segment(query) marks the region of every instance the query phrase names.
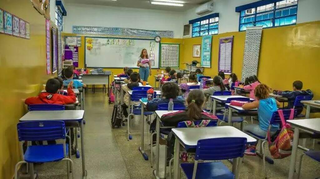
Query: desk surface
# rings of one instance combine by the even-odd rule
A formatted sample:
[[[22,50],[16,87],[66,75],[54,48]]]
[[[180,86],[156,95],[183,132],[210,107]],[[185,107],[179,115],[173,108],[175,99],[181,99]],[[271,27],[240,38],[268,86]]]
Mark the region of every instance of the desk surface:
[[[30,111],[22,117],[20,119],[21,122],[26,121],[36,121],[51,120],[55,121],[56,120],[61,120],[70,121],[74,120],[75,121],[82,120],[84,117],[84,110],[61,110],[59,111]]]
[[[257,108],[248,110],[244,110],[242,107],[238,106],[230,105],[230,103],[226,103],[225,105],[230,107],[230,108],[234,109],[238,111],[257,111]]]
[[[226,101],[230,98],[248,98],[248,97],[237,95],[212,95],[211,98],[214,99],[221,101]],[[250,100],[254,101],[253,100],[253,99],[250,98]]]
[[[111,74],[111,72],[110,71],[106,71],[103,73],[97,73],[83,74],[82,77],[87,76],[110,76]]]
[[[307,101],[301,101],[301,103],[312,106],[313,107],[320,108],[320,100],[309,100]]]
[[[161,91],[159,90],[153,90],[155,91],[157,96],[161,95]],[[129,95],[132,95],[132,92],[134,91],[130,90],[128,92]]]
[[[172,130],[175,135],[185,146],[192,147],[196,147],[198,140],[205,139],[216,138],[237,137],[243,137],[247,138],[247,142],[250,143],[256,142],[256,139],[247,134],[232,126],[216,126],[218,127],[213,127],[193,128],[178,128],[172,129]]]
[[[293,128],[294,127],[297,127],[305,130],[314,132],[319,133],[320,133],[320,118],[315,118],[311,119],[306,119],[296,120],[298,119],[291,120],[287,120],[287,122],[291,124]]]
[[[179,111],[177,110],[170,111],[166,110],[156,110],[155,112],[157,116],[157,117],[161,118],[163,115],[175,112]]]

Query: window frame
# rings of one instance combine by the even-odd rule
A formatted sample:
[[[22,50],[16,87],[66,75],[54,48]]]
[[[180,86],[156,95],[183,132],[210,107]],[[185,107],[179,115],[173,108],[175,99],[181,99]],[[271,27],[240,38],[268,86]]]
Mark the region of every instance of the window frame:
[[[219,13],[214,13],[209,15],[195,19],[189,21],[189,25],[190,23],[192,25],[191,36],[192,38],[201,37],[207,35],[215,35],[219,34]],[[210,34],[210,32],[217,32],[214,34]],[[198,35],[196,36],[194,36],[194,33],[198,33]],[[210,27],[211,25],[213,26],[217,25],[217,27]],[[201,29],[204,27],[202,26],[208,26],[204,29]],[[206,34],[201,34],[202,32],[206,32]],[[194,31],[195,28],[199,29],[196,31]],[[206,23],[202,23],[203,21],[207,21]],[[195,26],[193,25],[197,23],[197,26]],[[213,22],[212,20],[213,18]]]
[[[284,0],[271,0],[267,1],[260,1],[248,4],[242,6],[236,7],[236,12],[240,13],[239,14],[239,23],[238,30],[239,32],[246,31],[246,28],[245,30],[241,30],[242,25],[253,24],[255,27],[257,23],[265,21],[271,21],[271,26],[267,27],[263,27],[264,29],[281,27],[286,26],[295,25],[297,24],[298,12],[298,8],[299,0],[297,0],[296,4],[283,7],[277,8],[277,3],[282,1]],[[276,17],[276,12],[280,10],[286,9],[290,9],[292,8],[296,8],[296,13],[293,15],[288,14],[290,15]],[[282,24],[281,26],[279,21],[279,25],[276,26],[276,20],[279,20],[284,18],[288,18],[291,17],[295,17],[295,23],[283,25]],[[273,17],[268,19],[257,20],[257,15],[262,14],[266,14],[270,13],[271,11],[273,15]],[[269,5],[269,4],[273,4],[273,8],[274,9],[261,12],[258,12],[258,7]],[[242,23],[242,19],[250,16],[254,16],[254,20],[252,22]],[[243,15],[242,17],[242,12],[250,9],[254,9],[254,13],[253,14]]]

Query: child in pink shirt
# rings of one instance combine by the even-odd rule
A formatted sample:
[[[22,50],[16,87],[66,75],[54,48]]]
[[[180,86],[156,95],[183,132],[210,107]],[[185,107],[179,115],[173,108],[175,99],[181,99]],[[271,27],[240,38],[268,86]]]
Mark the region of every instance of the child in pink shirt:
[[[250,76],[248,79],[249,85],[244,86],[243,89],[245,90],[249,90],[250,92],[250,93],[249,97],[253,99],[257,99],[255,97],[254,91],[255,89],[260,83],[256,76],[254,75],[255,76]]]

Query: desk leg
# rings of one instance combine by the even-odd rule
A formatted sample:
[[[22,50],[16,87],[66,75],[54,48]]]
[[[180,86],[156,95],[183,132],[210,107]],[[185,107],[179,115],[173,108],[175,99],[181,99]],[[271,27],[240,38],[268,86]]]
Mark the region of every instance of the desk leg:
[[[108,76],[108,85],[107,89],[108,89],[107,93],[110,98],[110,93],[109,95],[110,91],[109,92],[110,88],[109,90],[110,86],[110,76]]]
[[[228,111],[228,125],[231,126],[232,126],[232,110],[229,106]]]
[[[179,167],[179,157],[180,145],[179,140],[176,136],[175,138],[174,153],[174,168],[173,166],[174,172],[173,170],[174,174],[174,179],[178,179],[181,177],[179,177],[180,175],[179,170],[180,172]]]
[[[232,166],[232,171],[234,174],[235,175],[235,179],[238,179],[239,177],[239,172],[242,159],[243,158],[238,157],[238,158],[233,159]]]
[[[293,141],[292,152],[290,162],[289,174],[288,179],[293,179],[295,167],[296,157],[297,153],[297,149],[299,141],[299,128],[296,127],[294,130],[294,137]]]
[[[122,85],[120,85],[120,102],[121,106],[123,103],[124,93],[122,89]],[[129,105],[129,107],[130,107],[130,106]]]
[[[212,114],[215,115],[216,113],[216,101],[217,100],[213,99],[212,110]]]
[[[310,116],[310,105],[305,105],[307,106],[306,113],[306,118],[308,119]]]
[[[159,122],[160,118],[158,116],[156,119],[156,158],[155,156],[156,160],[156,177],[160,176],[159,175],[159,146],[160,130],[160,120]]]
[[[81,151],[82,157],[81,155],[82,161],[82,172],[83,178],[86,178],[87,174],[87,172],[85,166],[85,157],[84,142],[84,138],[83,125],[83,121],[80,121],[81,125],[80,123],[81,138]]]
[[[143,156],[145,160],[148,160],[148,155],[145,153],[144,148],[144,122],[145,124],[144,115],[144,107],[142,103],[141,104],[141,118],[140,116],[141,124],[141,147],[140,145],[139,150]]]

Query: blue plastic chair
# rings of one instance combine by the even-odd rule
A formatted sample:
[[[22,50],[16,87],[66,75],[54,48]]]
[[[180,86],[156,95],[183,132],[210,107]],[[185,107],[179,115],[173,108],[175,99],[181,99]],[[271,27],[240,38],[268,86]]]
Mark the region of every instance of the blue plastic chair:
[[[257,147],[260,144],[259,152],[257,152],[258,156],[263,159],[263,164],[265,175],[266,173],[266,166],[265,161],[266,161],[271,164],[274,164],[274,162],[271,158],[266,156],[265,153],[265,145],[268,141],[267,140],[267,136],[260,136],[252,132],[248,131],[243,131],[249,134],[258,140],[258,144]],[[270,131],[273,124],[274,125],[279,125],[279,131],[275,132],[278,133],[281,129],[282,125],[280,117],[278,111],[275,111],[272,116],[269,124],[268,131]],[[289,119],[291,113],[291,109],[283,109],[282,112],[283,110],[284,119],[287,120]],[[295,109],[294,112],[294,116],[295,116],[297,112]]]
[[[65,106],[64,105],[50,104],[31,104],[33,105],[28,105],[28,110],[31,111],[52,111],[61,110],[65,110]]]
[[[68,178],[70,173],[69,166],[71,164],[71,171],[73,171],[73,162],[70,158],[69,152],[70,150],[70,146],[66,144],[66,129],[64,121],[39,121],[35,122],[21,122],[17,124],[18,137],[20,144],[20,149],[23,161],[18,162],[15,167],[15,179],[17,179],[18,167],[22,164],[32,164],[31,171],[33,176],[33,163],[38,163],[53,162],[62,161],[60,160],[68,161]],[[34,141],[40,141],[57,140],[62,139],[64,144],[46,145],[39,145],[27,146],[26,152],[23,155],[23,142]],[[73,179],[73,172],[72,177]]]
[[[302,104],[301,101],[306,100],[312,100],[313,96],[311,95],[298,95],[300,96],[296,96],[293,107],[294,109],[298,109],[300,111],[297,113],[301,113],[304,106],[303,102]],[[305,117],[305,115],[299,114],[300,115],[296,114],[298,115],[294,117]]]
[[[217,120],[210,120],[206,127],[213,127],[217,126]],[[179,122],[177,126],[179,128],[184,128],[188,127],[186,124],[187,121],[181,121],[183,122]],[[192,121],[196,127],[197,126],[202,122],[202,120],[198,120],[196,121]]]
[[[182,103],[174,103],[174,110],[185,110],[186,108],[186,106]],[[159,104],[158,105],[158,110],[168,110],[168,103],[161,103]]]
[[[304,152],[300,157],[299,167],[298,172],[298,179],[300,178],[301,170],[303,156],[306,155],[312,159],[318,162],[320,162],[320,151],[317,151],[305,149],[308,150]]]
[[[234,174],[221,162],[212,162],[212,160],[222,160],[235,159],[241,157],[243,157],[247,140],[246,138],[218,138],[216,139],[209,139],[199,140],[197,144],[196,150],[195,161],[194,163],[182,163],[180,164],[183,171],[188,179],[202,179],[206,178],[215,179],[231,179],[235,178],[235,174]]]
[[[212,94],[218,96],[231,95],[231,91],[216,91]]]
[[[137,90],[142,91],[146,91],[150,89],[152,87],[140,86],[139,87],[135,87],[131,90],[136,91]]]
[[[122,74],[118,76],[121,78],[125,78],[123,77],[128,78],[128,75]]]
[[[194,89],[200,89],[200,85],[190,85],[189,88],[189,90]]]
[[[219,115],[219,114],[216,115],[219,119],[221,122],[219,123],[223,123],[222,122],[228,123],[228,117],[227,112],[229,109],[229,107],[227,106],[225,106],[225,111],[223,115]],[[243,124],[244,120],[243,117],[232,117],[231,121],[232,125],[234,123],[240,123],[241,127],[240,125],[241,131],[243,128]],[[243,98],[231,97],[227,99],[226,103],[230,103],[230,102],[235,100],[240,101],[244,101],[249,102],[250,100],[250,98]]]

